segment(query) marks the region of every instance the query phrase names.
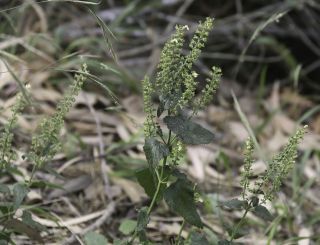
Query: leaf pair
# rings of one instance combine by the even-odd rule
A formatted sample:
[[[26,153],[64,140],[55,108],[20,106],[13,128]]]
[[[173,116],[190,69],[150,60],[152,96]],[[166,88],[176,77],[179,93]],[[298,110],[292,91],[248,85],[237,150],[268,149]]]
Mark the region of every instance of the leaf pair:
[[[158,196],[157,201],[160,201],[163,197],[171,210],[177,213],[183,217],[188,223],[197,227],[202,228],[203,224],[202,225],[201,219],[196,209],[194,192],[193,188],[193,184],[182,174],[180,174],[175,182],[173,182],[170,186],[166,188],[166,184],[162,184]],[[139,183],[144,189],[151,199],[155,193],[156,189],[156,184],[148,168],[144,168],[135,172]],[[169,176],[170,172],[170,169],[164,169],[164,176]]]
[[[227,200],[229,201],[220,202],[222,206],[223,206],[229,209],[240,210],[246,209],[247,208],[253,208],[252,212],[258,217],[264,220],[268,221],[272,221],[274,218],[272,214],[267,210],[267,208],[262,205],[258,205],[258,201],[256,201],[256,198],[252,198],[253,202],[251,203],[250,207],[248,207],[248,202],[243,200],[235,199]]]

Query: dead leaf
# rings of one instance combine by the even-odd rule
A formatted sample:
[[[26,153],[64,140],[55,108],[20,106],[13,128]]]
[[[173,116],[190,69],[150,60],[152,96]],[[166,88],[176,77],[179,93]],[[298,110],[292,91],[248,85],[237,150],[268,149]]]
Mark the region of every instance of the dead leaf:
[[[311,101],[304,97],[299,94],[295,91],[287,88],[287,89],[283,90],[285,91],[281,94],[281,101],[292,104],[294,106],[300,106],[305,108],[310,107],[314,104]]]
[[[298,241],[298,245],[309,245],[310,243],[311,242],[309,237],[313,236],[312,235],[312,234],[311,230],[305,227],[301,227],[299,231],[299,235],[297,236],[301,237],[305,237],[305,239],[301,239]]]
[[[187,147],[187,154],[192,164],[192,166],[189,170],[190,174],[201,182],[204,181],[205,177],[205,165],[207,165],[210,161],[212,162],[216,158],[216,154],[208,149],[200,146],[197,146],[193,147]]]
[[[37,241],[43,244],[44,244],[44,242],[38,231],[31,227],[21,221],[17,219],[11,219],[3,224],[6,229],[11,229],[22,234],[26,234],[27,236],[33,240]]]
[[[249,135],[245,127],[242,123],[234,121],[232,121],[227,123],[227,127],[230,133],[237,139],[238,143],[240,142],[244,142],[248,137]]]
[[[208,118],[209,123],[220,124],[222,123],[223,124],[227,121],[228,121],[232,118],[233,114],[231,111],[226,110],[219,106],[215,106],[211,105],[208,109],[207,120]]]
[[[49,199],[57,198],[57,197],[72,193],[77,192],[83,190],[89,186],[92,182],[92,180],[90,176],[88,175],[83,175],[76,178],[72,179],[71,179],[67,181],[62,185],[63,189],[56,189],[51,192],[48,196]]]
[[[127,196],[130,198],[131,202],[136,203],[138,203],[142,201],[142,198],[146,197],[145,193],[144,195],[144,191],[136,182],[129,180],[121,178],[113,177],[112,176],[112,180],[114,184],[120,186]]]
[[[311,123],[311,127],[312,127],[315,133],[320,134],[320,115],[318,115]]]
[[[272,138],[268,140],[268,142],[266,144],[267,147],[270,152],[278,152],[281,148],[282,147],[287,143],[288,137],[285,137],[281,130],[277,130],[276,131]]]

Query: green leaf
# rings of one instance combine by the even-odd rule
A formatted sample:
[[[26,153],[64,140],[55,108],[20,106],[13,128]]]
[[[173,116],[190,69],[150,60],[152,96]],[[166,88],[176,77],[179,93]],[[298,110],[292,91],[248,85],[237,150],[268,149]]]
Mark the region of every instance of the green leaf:
[[[235,234],[234,235],[235,230],[234,232],[235,227],[228,224],[224,222],[222,223],[224,230],[226,230],[230,236],[234,236],[234,239],[237,239],[244,236],[248,234],[248,232],[242,228],[240,226],[237,230]]]
[[[24,210],[23,213],[22,218],[22,222],[39,231],[45,231],[47,230],[46,227],[39,223],[33,220],[32,217],[31,213],[28,211]]]
[[[144,168],[137,170],[135,173],[137,179],[139,183],[144,189],[147,195],[151,198],[153,198],[154,194],[156,191],[156,185],[157,185],[153,176],[149,168]],[[163,196],[163,192],[166,187],[166,183],[162,183],[164,184],[161,184],[157,199],[157,202],[161,200]],[[164,178],[168,177],[170,173],[170,169],[165,167],[164,172],[162,177]]]
[[[6,229],[11,229],[15,231],[16,232],[27,235],[30,239],[35,240],[43,244],[43,240],[38,231],[35,229],[29,226],[21,221],[17,219],[11,219],[3,224]]]
[[[47,181],[39,180],[35,180],[34,182],[33,180],[30,186],[30,188],[43,188],[41,189],[47,188],[58,189],[62,189],[63,191],[63,186],[58,184],[51,183]]]
[[[136,228],[137,232],[144,231],[147,226],[147,225],[149,221],[148,210],[147,212],[148,208],[146,207],[144,207],[140,209],[138,215],[137,220],[137,224]]]
[[[160,100],[159,107],[158,105],[157,112],[157,117],[160,117],[164,111],[165,109],[165,101],[164,100]]]
[[[8,240],[2,240],[1,238],[0,243],[0,245],[8,245],[8,243],[9,245]]]
[[[160,161],[161,160],[165,157],[169,155],[170,152],[169,151],[168,147],[164,144],[160,142],[154,138],[148,138],[145,140],[145,144],[143,148],[148,162],[151,167],[154,168],[157,166]]]
[[[190,240],[189,244],[192,245],[209,245],[209,243],[204,234],[202,234],[198,232],[193,231],[190,236],[189,240]]]
[[[160,102],[157,110],[157,117],[160,117],[164,111],[169,109],[173,107],[177,104],[180,99],[182,95],[182,91],[179,89],[175,91],[172,91],[172,93],[164,95],[159,96],[159,97]]]
[[[19,183],[16,183],[13,187],[14,204],[14,209],[18,209],[21,204],[23,200],[28,192],[28,191],[27,187],[23,184]]]
[[[84,238],[85,242],[86,245],[106,245],[108,242],[106,238],[102,235],[95,232],[87,232],[89,233],[85,234]]]
[[[145,245],[145,244],[149,244],[149,242],[146,235],[146,230],[145,230],[149,221],[148,208],[146,207],[144,207],[140,209],[138,214],[137,221],[136,231],[138,235],[140,243],[140,244]]]
[[[253,196],[251,199],[252,205],[254,207],[258,206],[259,202],[259,198],[257,196]]]
[[[8,231],[0,231],[0,245],[6,245],[10,244],[10,240],[11,242],[10,236],[12,232]]]
[[[147,195],[151,198],[152,198],[156,190],[156,185],[154,181],[154,179],[151,173],[149,168],[144,168],[137,170],[135,173],[137,179],[139,183],[144,189]]]
[[[254,208],[253,213],[260,218],[264,220],[271,221],[274,219],[274,218],[267,209],[267,208],[261,205],[259,205]]]
[[[220,203],[221,205],[227,208],[232,209],[237,209],[241,210],[241,209],[245,208],[246,204],[247,206],[247,201],[243,201],[236,199],[232,199],[227,201],[221,202]]]
[[[203,226],[200,216],[197,212],[196,207],[194,200],[194,192],[192,188],[192,183],[186,179],[179,179],[170,185],[164,192],[164,198],[169,207],[174,211],[183,217],[189,224],[202,228]]]
[[[116,245],[126,245],[130,244],[126,241],[120,240],[121,239],[117,239],[113,240],[113,243],[111,244]]]
[[[119,227],[119,231],[125,235],[128,235],[132,233],[135,229],[137,225],[137,222],[133,220],[129,219],[125,219],[127,220],[122,221]]]
[[[0,184],[0,193],[6,194],[10,194],[10,190],[8,186],[4,184]]]
[[[210,131],[195,123],[191,121],[185,117],[181,115],[177,115],[179,116],[167,116],[163,119],[169,129],[172,130],[183,143],[191,145],[206,144],[207,144],[213,141],[214,137],[214,136]]]

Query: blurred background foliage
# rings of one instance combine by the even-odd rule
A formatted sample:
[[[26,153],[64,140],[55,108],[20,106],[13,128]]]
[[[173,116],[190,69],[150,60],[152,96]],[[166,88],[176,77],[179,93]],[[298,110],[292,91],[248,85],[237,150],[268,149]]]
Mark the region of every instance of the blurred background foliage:
[[[37,54],[48,60],[50,65],[56,69],[68,69],[82,56],[92,61],[91,66],[103,80],[115,86],[125,83],[128,93],[137,89],[137,81],[141,80],[145,73],[154,74],[161,47],[173,31],[176,24],[189,25],[192,31],[198,22],[206,16],[215,17],[215,27],[210,36],[209,44],[196,67],[203,73],[208,73],[208,67],[214,64],[222,67],[225,79],[236,81],[248,87],[257,87],[262,79],[267,87],[270,82],[279,81],[282,85],[293,84],[304,92],[318,100],[313,92],[318,91],[319,61],[320,50],[319,45],[319,2],[312,0],[260,1],[204,1],[190,0],[184,1],[174,0],[152,1],[101,1],[96,5],[74,3],[74,1],[14,1],[1,1],[1,32],[2,39],[14,38],[17,43],[24,41],[24,45],[15,45],[11,42],[11,54],[16,55],[27,50],[34,52],[31,47],[37,49]],[[121,73],[105,72],[97,62],[103,63],[111,68],[117,68]],[[117,64],[110,58],[111,53],[117,55]],[[269,19],[276,14],[283,14],[281,18]],[[255,33],[254,41],[248,43]],[[110,54],[110,44],[114,48]]]

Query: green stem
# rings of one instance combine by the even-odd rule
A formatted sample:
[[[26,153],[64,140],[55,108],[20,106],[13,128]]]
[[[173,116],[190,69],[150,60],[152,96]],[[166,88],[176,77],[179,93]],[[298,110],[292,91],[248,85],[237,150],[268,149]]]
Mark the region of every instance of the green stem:
[[[181,237],[182,232],[185,225],[185,221],[184,219],[181,225],[179,233],[177,239],[177,245],[180,245]]]
[[[165,158],[163,162],[163,164],[161,170],[160,177],[158,173],[157,172],[158,182],[155,194],[153,196],[150,206],[148,207],[147,214],[149,216],[155,204],[158,197],[160,191],[161,185],[163,182],[162,178],[164,170],[164,166],[166,162],[167,158]],[[129,242],[129,244],[131,244],[133,243],[135,239],[138,234],[136,230],[135,231],[131,238]]]
[[[243,223],[245,219],[246,216],[250,210],[251,206],[251,202],[250,202],[247,208],[246,208],[244,213],[240,220],[235,227],[232,232],[231,239],[230,237],[230,242],[232,242],[237,234],[240,227]]]
[[[166,157],[163,162],[163,164],[161,170],[160,177],[159,177],[157,186],[155,194],[154,194],[150,205],[147,212],[148,216],[149,216],[155,204],[158,197],[162,182],[163,171],[165,163],[166,163]]]
[[[156,191],[153,196],[151,203],[148,208],[147,212],[148,216],[149,216],[151,212],[154,207],[160,191],[161,186],[164,182],[163,177],[164,170],[164,166],[165,166],[167,161],[167,157],[166,156],[163,160],[163,163],[162,163],[160,175],[157,173],[158,181]],[[132,244],[136,237],[138,235],[136,231],[135,231],[131,239],[130,238],[129,244]],[[170,129],[169,132],[169,134],[167,144],[168,148],[170,146],[171,134],[172,134]],[[155,171],[157,172],[157,170]]]

